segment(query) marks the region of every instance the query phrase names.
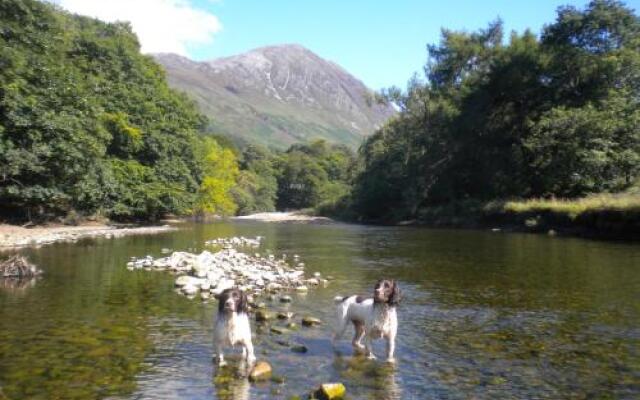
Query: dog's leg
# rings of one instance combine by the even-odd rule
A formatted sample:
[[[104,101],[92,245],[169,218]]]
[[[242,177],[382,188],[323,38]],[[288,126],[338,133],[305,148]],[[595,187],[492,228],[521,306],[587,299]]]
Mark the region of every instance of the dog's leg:
[[[372,343],[371,345],[372,339],[370,329],[367,329],[365,335],[365,353],[368,359],[376,359],[376,358],[372,351]]]
[[[251,339],[247,341],[245,341],[243,349],[243,355],[249,365],[250,366],[251,366],[255,363],[256,359],[254,352],[254,351]]]
[[[355,334],[352,343],[353,346],[358,349],[363,349],[364,347],[361,342],[361,341],[365,334],[365,328],[364,323],[363,323],[359,321],[353,321],[354,326],[355,330]]]
[[[346,318],[338,318],[336,327],[334,335],[332,339],[332,345],[334,345],[335,347],[336,342],[342,337],[345,332],[347,328],[347,322]]]
[[[391,334],[387,335],[387,362],[394,363],[395,361],[394,355],[395,349],[395,334]]]
[[[216,358],[218,365],[218,366],[222,366],[226,365],[226,361],[224,360],[223,351],[223,346],[219,343],[217,344],[216,345]]]

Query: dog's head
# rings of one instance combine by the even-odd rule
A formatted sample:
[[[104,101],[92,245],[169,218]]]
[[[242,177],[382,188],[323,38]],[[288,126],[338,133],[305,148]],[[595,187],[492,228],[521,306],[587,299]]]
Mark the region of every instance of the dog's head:
[[[401,291],[395,280],[381,279],[376,283],[374,289],[374,293],[373,298],[375,303],[386,303],[390,305],[396,305],[400,303],[401,297]]]
[[[231,313],[235,312],[242,313],[248,313],[248,302],[247,295],[239,289],[235,288],[231,288],[225,290],[220,294],[216,296],[219,302],[218,307],[219,313]]]

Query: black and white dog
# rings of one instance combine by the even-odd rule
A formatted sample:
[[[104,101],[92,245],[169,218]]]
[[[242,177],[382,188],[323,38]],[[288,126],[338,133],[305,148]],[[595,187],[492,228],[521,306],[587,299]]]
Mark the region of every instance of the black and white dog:
[[[247,295],[237,288],[225,289],[222,293],[216,296],[219,302],[217,317],[214,328],[214,345],[216,349],[216,355],[219,366],[225,365],[223,353],[223,348],[230,346],[234,347],[238,345],[242,346],[243,357],[250,366],[255,362],[255,357],[253,349],[248,312],[248,302]]]
[[[383,337],[387,340],[387,361],[394,362],[395,340],[398,326],[396,308],[402,298],[400,289],[394,280],[381,279],[375,285],[373,298],[366,299],[360,296],[351,296],[340,299],[337,308],[337,322],[333,341],[340,339],[351,321],[354,325],[355,333],[352,343],[354,347],[365,350],[366,355],[370,358],[375,358],[371,349],[371,340]],[[363,346],[361,342],[364,337],[365,345]]]

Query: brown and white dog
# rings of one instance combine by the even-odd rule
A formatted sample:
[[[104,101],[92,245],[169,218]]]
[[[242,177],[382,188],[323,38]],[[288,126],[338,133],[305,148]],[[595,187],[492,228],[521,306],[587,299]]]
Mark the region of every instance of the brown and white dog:
[[[384,337],[387,341],[387,361],[394,362],[395,340],[398,326],[396,308],[402,298],[400,289],[394,280],[381,279],[375,285],[373,298],[366,299],[360,296],[351,296],[340,299],[337,308],[337,321],[333,341],[340,339],[351,321],[355,329],[355,333],[352,343],[354,347],[365,350],[366,355],[370,358],[376,358],[371,350],[371,340]],[[361,342],[364,337],[365,345],[363,346]]]
[[[255,362],[255,357],[253,349],[248,312],[248,302],[247,295],[237,288],[225,289],[221,294],[215,296],[219,300],[218,312],[214,328],[214,345],[216,349],[216,356],[219,365],[225,365],[223,353],[224,347],[240,345],[242,348],[243,359],[250,365]]]

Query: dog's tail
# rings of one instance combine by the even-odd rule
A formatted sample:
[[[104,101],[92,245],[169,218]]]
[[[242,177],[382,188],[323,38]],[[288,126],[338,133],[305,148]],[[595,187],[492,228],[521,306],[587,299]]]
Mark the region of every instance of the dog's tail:
[[[340,296],[336,296],[335,295],[334,300],[335,303],[339,303],[345,300],[346,298],[347,297]]]

